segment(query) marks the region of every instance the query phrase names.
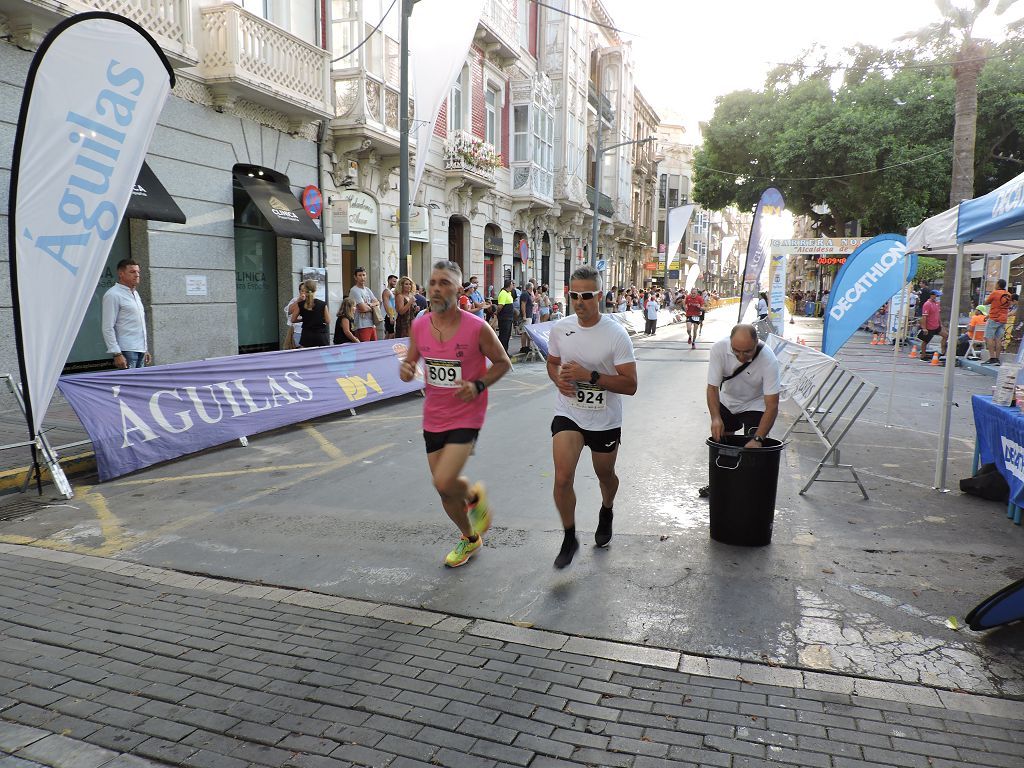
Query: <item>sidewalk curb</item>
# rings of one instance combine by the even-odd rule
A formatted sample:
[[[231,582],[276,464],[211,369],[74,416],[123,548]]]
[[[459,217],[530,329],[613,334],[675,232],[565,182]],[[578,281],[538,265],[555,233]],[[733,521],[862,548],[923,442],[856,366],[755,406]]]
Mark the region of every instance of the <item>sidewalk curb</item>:
[[[94,471],[96,467],[96,461],[94,452],[90,451],[84,453],[63,457],[58,460],[67,477],[74,477]],[[31,465],[0,471],[0,493],[7,491],[20,489],[26,477],[32,470]],[[51,472],[43,465],[42,482],[52,481]]]
[[[368,617],[459,634],[463,633],[519,645],[671,670],[702,677],[865,697],[1024,721],[1024,701],[962,692],[919,684],[898,683],[831,672],[776,666],[768,664],[694,655],[672,650],[582,637],[505,623],[318,593],[204,576],[123,561],[34,546],[0,543],[0,554],[53,562],[140,579],[168,586],[242,598],[260,599],[351,615]]]

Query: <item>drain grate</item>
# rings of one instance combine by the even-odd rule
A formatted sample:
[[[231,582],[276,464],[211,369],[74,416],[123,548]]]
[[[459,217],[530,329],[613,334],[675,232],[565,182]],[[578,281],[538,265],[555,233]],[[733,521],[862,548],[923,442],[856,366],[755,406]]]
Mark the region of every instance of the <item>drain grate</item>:
[[[62,497],[38,496],[34,488],[25,493],[12,493],[0,498],[0,522],[10,520],[39,512],[48,505],[66,501]]]

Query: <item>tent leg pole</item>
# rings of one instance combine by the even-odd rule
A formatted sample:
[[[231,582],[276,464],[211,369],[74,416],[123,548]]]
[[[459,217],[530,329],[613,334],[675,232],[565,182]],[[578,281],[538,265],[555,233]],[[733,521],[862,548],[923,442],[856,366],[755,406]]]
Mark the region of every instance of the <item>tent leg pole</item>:
[[[891,371],[890,392],[888,402],[886,420],[886,427],[892,427],[892,421],[891,417],[894,393],[896,386],[896,374],[897,360],[901,347],[900,343],[901,331],[905,323],[905,316],[909,307],[909,296],[906,290],[908,279],[910,254],[904,252],[903,259],[904,263],[903,276],[900,291],[902,298],[897,320],[897,329],[894,335],[893,344],[893,353]],[[892,327],[891,319],[887,319],[888,326]]]
[[[958,322],[960,307],[960,294],[962,286],[962,264],[964,257],[964,246],[958,243],[955,265],[955,276],[948,327],[948,332],[942,401],[942,411],[940,425],[940,438],[934,478],[935,488],[941,492],[948,491],[945,487],[951,420],[951,414]]]

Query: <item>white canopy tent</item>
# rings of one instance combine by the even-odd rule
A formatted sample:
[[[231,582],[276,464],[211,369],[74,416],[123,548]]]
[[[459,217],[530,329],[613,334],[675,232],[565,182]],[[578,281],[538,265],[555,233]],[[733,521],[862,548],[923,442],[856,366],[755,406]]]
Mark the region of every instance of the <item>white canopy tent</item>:
[[[947,341],[946,361],[955,360],[957,336],[953,323],[959,317],[963,259],[972,255],[1024,253],[1024,173],[984,196],[963,202],[953,208],[924,220],[919,226],[909,229],[907,235],[907,253],[939,257],[955,256],[955,277],[950,314],[950,331]],[[940,428],[940,440],[935,469],[935,488],[945,490],[953,389],[954,366],[948,362],[945,369]]]

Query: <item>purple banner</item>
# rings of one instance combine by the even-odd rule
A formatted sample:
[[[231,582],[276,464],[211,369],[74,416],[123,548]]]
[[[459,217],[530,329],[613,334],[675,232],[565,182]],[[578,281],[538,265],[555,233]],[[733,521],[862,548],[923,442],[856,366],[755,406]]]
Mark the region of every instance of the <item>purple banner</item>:
[[[738,322],[742,322],[748,305],[756,297],[760,287],[759,281],[770,247],[770,234],[764,226],[764,217],[781,215],[785,205],[782,193],[778,189],[768,188],[762,193],[753,218],[748,244],[739,309]]]
[[[154,464],[265,431],[420,390],[424,386],[421,375],[406,384],[398,376],[399,361],[405,358],[406,346],[400,341],[380,341],[316,348],[243,355],[139,369],[64,376],[57,385],[82,422],[94,446],[101,482]]]

